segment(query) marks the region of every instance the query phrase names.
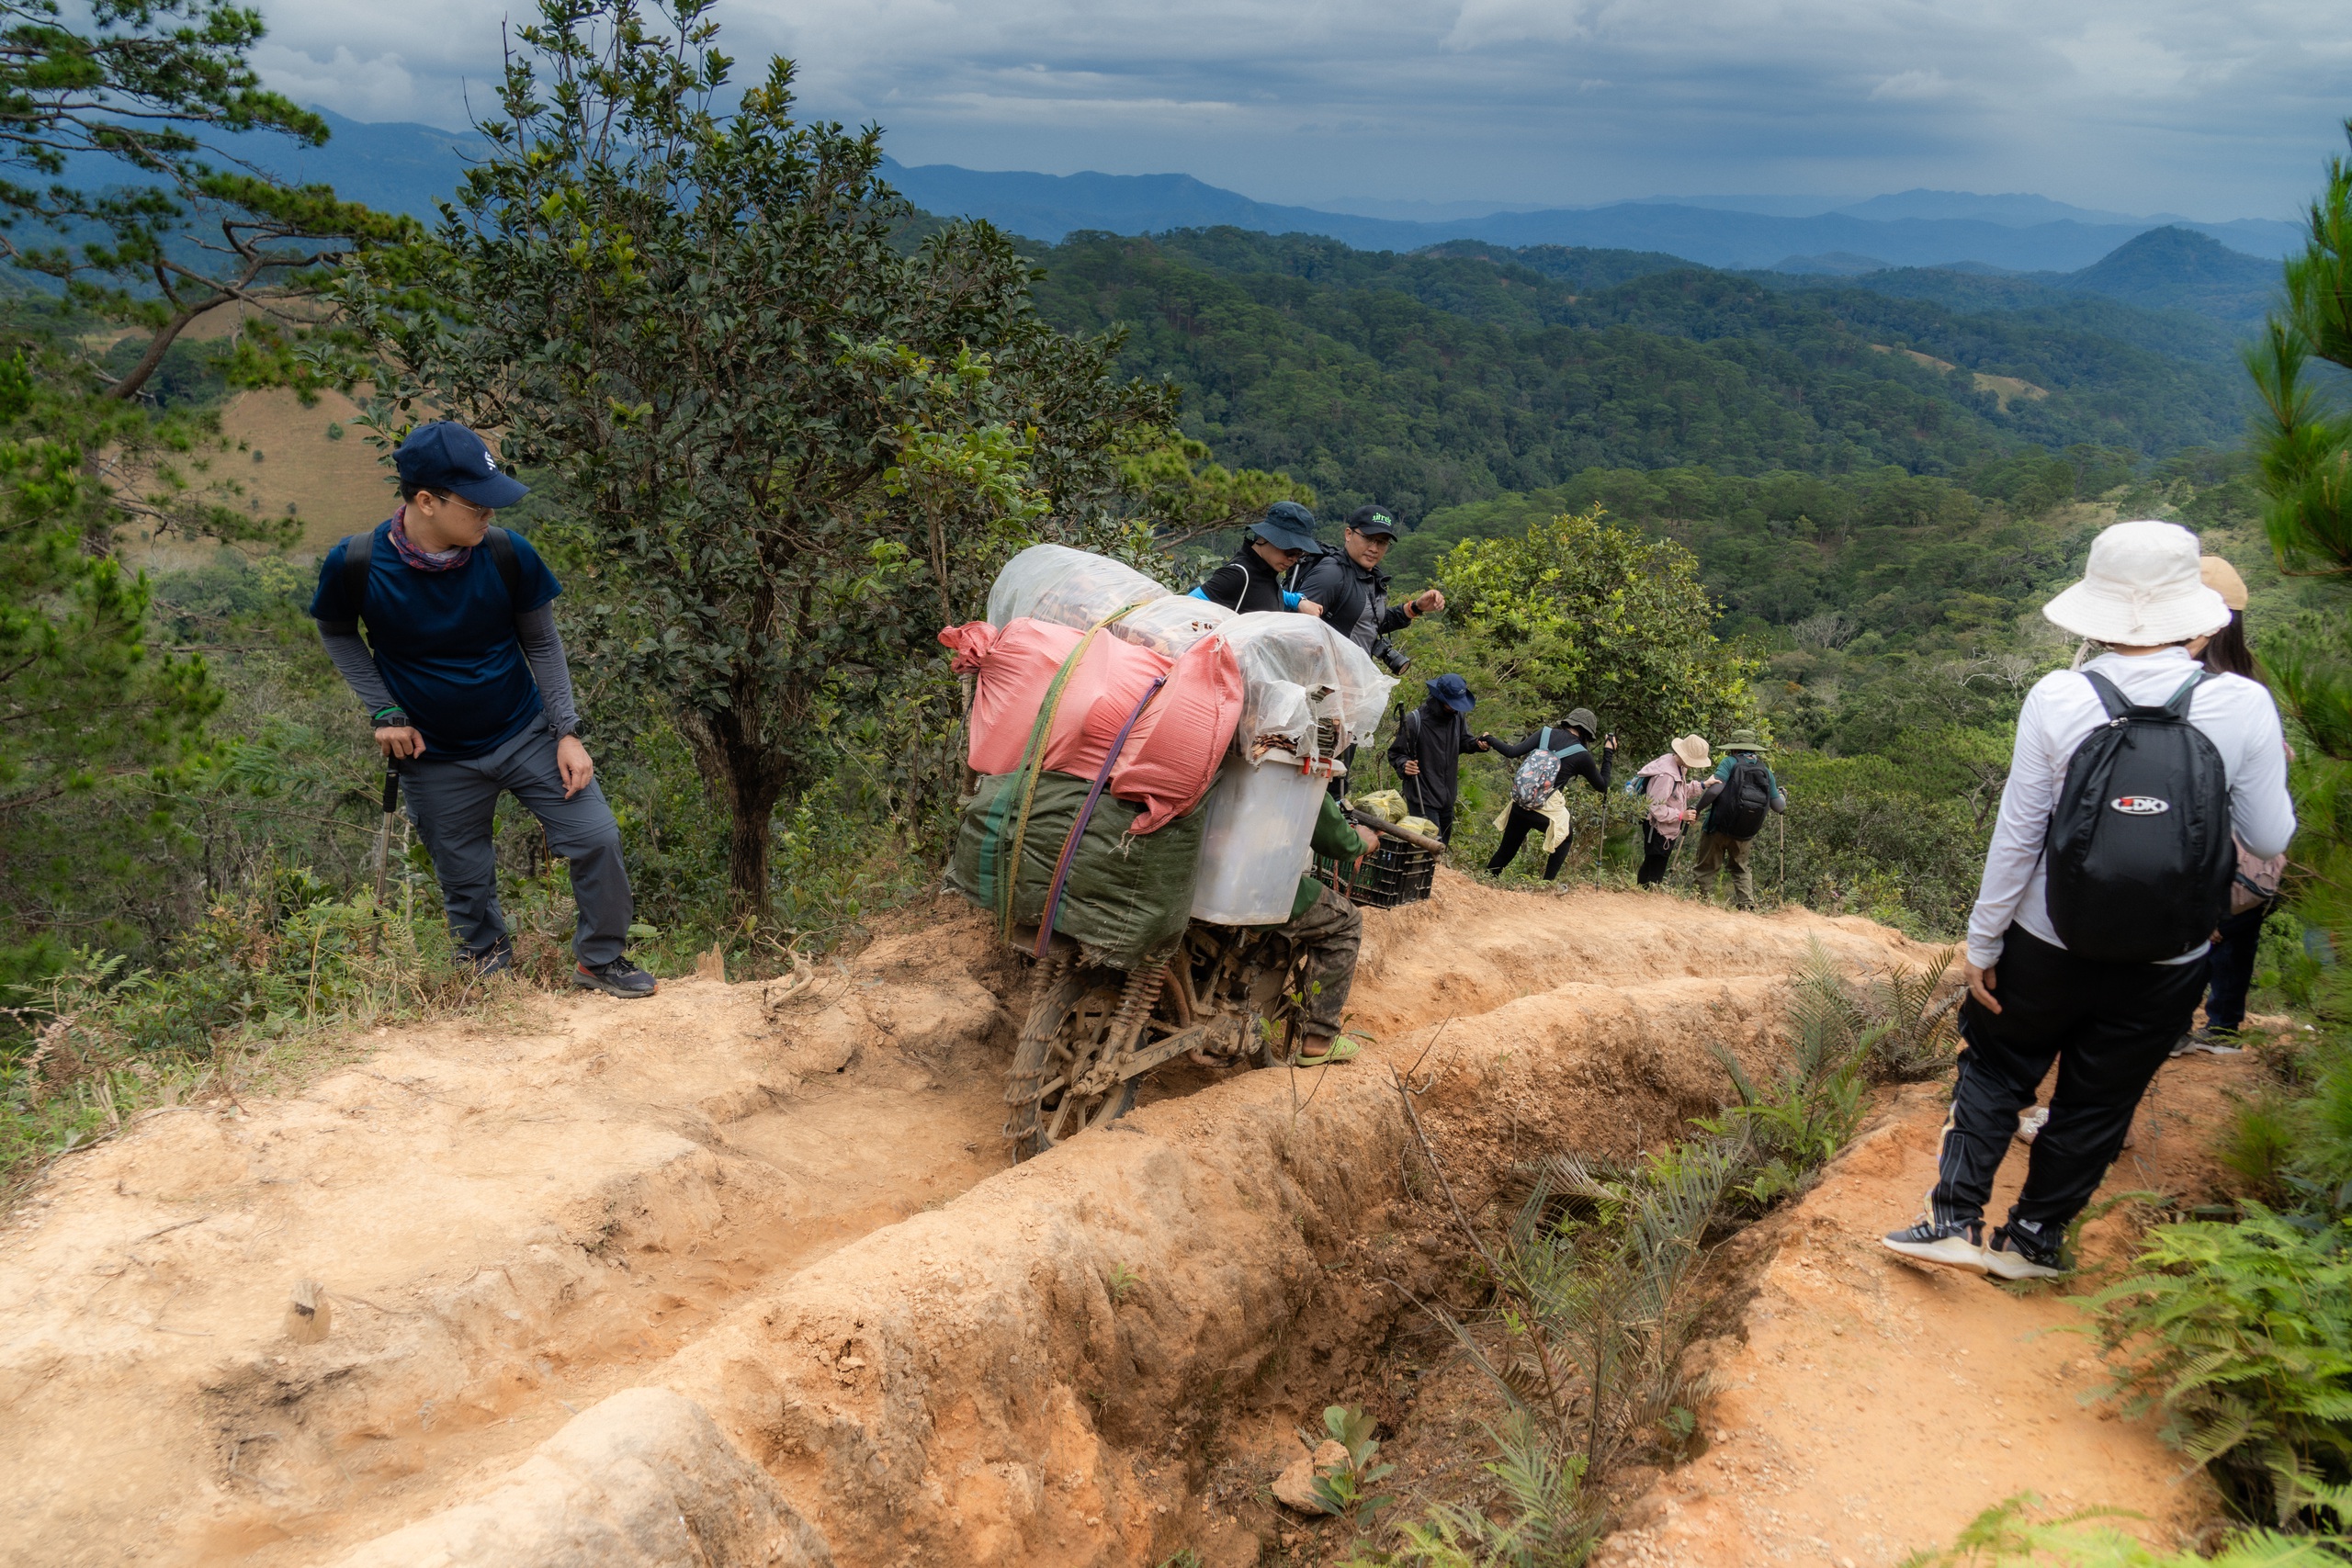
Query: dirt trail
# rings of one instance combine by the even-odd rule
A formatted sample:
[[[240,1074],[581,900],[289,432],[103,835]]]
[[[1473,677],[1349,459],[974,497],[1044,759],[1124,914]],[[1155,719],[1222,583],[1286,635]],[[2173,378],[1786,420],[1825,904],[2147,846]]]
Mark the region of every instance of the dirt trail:
[[[822,1004],[764,1016],[759,987],[675,980],[641,1005],[588,997],[531,1004],[519,1029],[479,1025],[392,1032],[365,1063],[278,1102],[156,1115],[118,1142],[68,1160],[18,1213],[0,1247],[0,1464],[11,1476],[0,1561],[301,1561],[324,1540],[390,1526],[473,1466],[514,1454],[667,1355],[757,1282],[964,1190],[1003,1164],[999,1084],[980,1049],[1002,1019],[997,999],[933,937],[881,942]],[[328,1284],[332,1330],[325,1345],[298,1347],[282,1336],[291,1288],[305,1277]]]
[[[1258,1549],[1201,1506],[1204,1456],[1237,1414],[1315,1403],[1358,1371],[1399,1304],[1377,1281],[1428,1269],[1389,1062],[1437,1074],[1422,1110],[1451,1167],[1469,1172],[1554,1143],[1623,1156],[1720,1099],[1713,1042],[1761,1066],[1780,1047],[1760,1020],[1812,939],[1856,967],[1922,953],[1868,921],[1739,915],[1634,894],[1505,894],[1446,874],[1432,903],[1370,918],[1355,1015],[1383,1043],[1343,1070],[1166,1076],[1123,1123],[1006,1170],[998,1097],[1022,976],[960,904],[922,911],[815,998],[769,1015],[756,987],[672,982],[654,1001],[545,1000],[520,1027],[445,1026],[387,1034],[366,1062],[282,1100],[164,1115],[62,1167],[0,1238],[0,1562],[346,1563],[767,1562],[1156,1563],[1184,1544],[1247,1562]],[[333,1323],[322,1343],[288,1337],[285,1304],[300,1279],[325,1285]]]
[[[1712,1449],[1653,1489],[1596,1559],[1596,1568],[1744,1568],[1761,1562],[1885,1568],[1918,1548],[1946,1545],[1979,1511],[2026,1491],[2064,1507],[2119,1506],[2145,1516],[2128,1527],[2166,1549],[2191,1545],[2217,1508],[2207,1484],[2144,1424],[2120,1420],[2092,1394],[2104,1382],[2094,1342],[2070,1330],[2085,1322],[2073,1296],[2008,1291],[1959,1271],[1900,1260],[1876,1244],[1878,1235],[1907,1222],[1934,1179],[1936,1145],[1948,1096],[1939,1085],[1906,1089],[1794,1210],[1768,1223],[1776,1244],[1738,1340],[1724,1342],[1713,1370],[1723,1388],[1705,1411]],[[2152,1190],[2200,1202],[2213,1194],[2210,1138],[2228,1115],[2228,1094],[2256,1077],[2252,1059],[2192,1056],[2168,1063],[2139,1115],[2132,1143],[2101,1194]],[[2119,1259],[2131,1237],[2129,1215],[2120,1211],[2086,1227],[2085,1254],[2095,1262]],[[2015,1145],[1996,1188],[1992,1213],[2004,1214],[2024,1173],[2024,1145]]]

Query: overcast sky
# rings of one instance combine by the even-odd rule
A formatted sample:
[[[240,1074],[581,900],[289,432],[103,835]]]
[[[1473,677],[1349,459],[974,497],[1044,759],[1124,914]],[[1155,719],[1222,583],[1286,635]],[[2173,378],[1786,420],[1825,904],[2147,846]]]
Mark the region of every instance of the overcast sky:
[[[775,51],[797,59],[808,111],[884,127],[899,161],[1047,172],[1184,173],[1269,202],[1323,203],[1351,197],[1577,205],[1657,194],[1879,193],[1917,187],[2042,194],[2096,209],[2222,219],[2294,216],[2352,110],[2352,8],[2340,0],[721,0],[717,14],[741,80]],[[461,126],[498,69],[501,12],[476,0],[259,0],[273,29],[259,57],[275,85],[356,118]]]

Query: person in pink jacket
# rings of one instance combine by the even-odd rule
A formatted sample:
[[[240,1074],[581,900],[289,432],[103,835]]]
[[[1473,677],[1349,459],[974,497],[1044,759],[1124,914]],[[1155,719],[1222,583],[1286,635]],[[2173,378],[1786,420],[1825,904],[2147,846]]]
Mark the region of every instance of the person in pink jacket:
[[[1712,765],[1708,742],[1695,734],[1673,739],[1670,750],[1640,769],[1638,775],[1647,807],[1643,823],[1644,859],[1637,875],[1637,885],[1645,886],[1662,884],[1671,856],[1686,828],[1697,818],[1696,805]]]

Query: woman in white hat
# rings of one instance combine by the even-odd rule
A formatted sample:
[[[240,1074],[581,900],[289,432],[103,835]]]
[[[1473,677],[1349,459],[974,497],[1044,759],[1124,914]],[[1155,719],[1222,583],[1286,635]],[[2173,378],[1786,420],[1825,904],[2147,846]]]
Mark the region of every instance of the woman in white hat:
[[[1891,1249],[1914,1258],[2018,1280],[2061,1272],[2060,1242],[2118,1154],[2144,1089],[2188,1028],[2207,980],[2206,944],[2154,962],[2096,959],[2069,951],[2050,919],[2043,851],[2072,758],[2082,743],[2112,721],[2090,674],[2104,678],[2131,705],[2161,706],[2188,689],[2188,724],[2211,743],[2224,772],[2230,823],[2241,842],[2259,855],[2283,852],[2294,829],[2278,714],[2266,688],[2238,675],[2207,676],[2197,659],[2232,615],[2222,595],[2201,581],[2197,539],[2172,523],[2137,520],[2109,526],[2093,544],[2085,577],[2044,607],[2049,621],[2104,649],[2081,670],[2046,674],[2028,696],[2019,716],[2013,759],[1969,929],[1964,970],[1970,994],[1960,1016],[1965,1040],[1927,1212],[1916,1224],[1883,1238]],[[2059,1069],[2047,1122],[2031,1145],[2028,1177],[2006,1224],[1984,1236],[1984,1209],[2023,1107],[2030,1103],[2054,1059]],[[2173,808],[2165,801],[2137,795],[2109,803],[2133,818]],[[2152,927],[2184,911],[2151,911]]]
[[[1705,739],[1694,734],[1674,739],[1668,752],[1640,769],[1636,781],[1647,805],[1643,825],[1644,859],[1637,874],[1637,886],[1647,886],[1662,884],[1672,854],[1687,826],[1696,820],[1695,804],[1713,762]]]
[[[2267,857],[2254,856],[2238,845],[2238,879],[2233,886],[2232,913],[2220,923],[2211,953],[2205,1023],[2182,1039],[2173,1054],[2235,1055],[2263,924],[2274,908],[2286,857],[2283,853]],[[2221,595],[2232,613],[2230,622],[2207,643],[2201,658],[2209,672],[2233,674],[2262,680],[2245,633],[2245,613],[2249,600],[2245,585],[2236,570],[2222,557],[2208,554],[2200,561],[2201,580]]]

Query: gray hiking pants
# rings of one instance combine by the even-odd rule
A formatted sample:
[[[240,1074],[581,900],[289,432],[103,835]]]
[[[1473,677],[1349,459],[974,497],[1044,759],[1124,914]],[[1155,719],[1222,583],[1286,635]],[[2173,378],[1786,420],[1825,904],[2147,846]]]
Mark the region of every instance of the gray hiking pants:
[[[484,954],[508,934],[497,897],[492,818],[498,795],[512,792],[545,829],[549,853],[568,861],[579,916],[572,951],[579,961],[593,967],[622,955],[632,914],[632,899],[616,818],[595,783],[567,801],[556,760],[556,737],[537,721],[527,730],[484,756],[461,760],[412,759],[400,763],[401,782],[410,817],[432,857],[453,935],[460,947],[474,954]]]

